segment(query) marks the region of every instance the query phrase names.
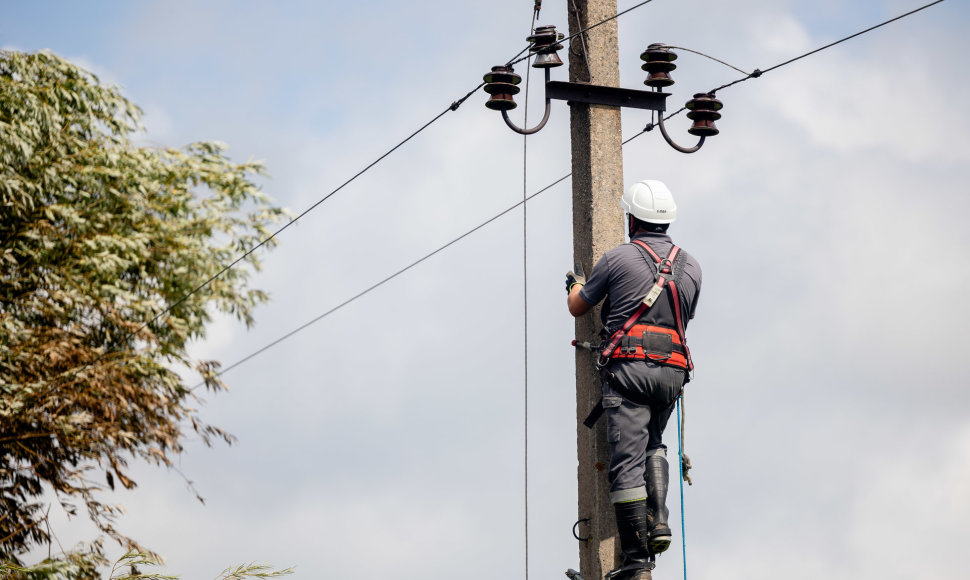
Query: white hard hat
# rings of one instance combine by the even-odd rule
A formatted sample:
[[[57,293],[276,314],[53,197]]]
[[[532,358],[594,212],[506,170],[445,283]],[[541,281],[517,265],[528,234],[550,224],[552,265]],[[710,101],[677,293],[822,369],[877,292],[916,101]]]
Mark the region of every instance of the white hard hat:
[[[629,187],[620,200],[620,205],[623,210],[644,222],[656,224],[669,224],[676,220],[676,205],[671,193],[664,183],[656,180],[642,180]]]

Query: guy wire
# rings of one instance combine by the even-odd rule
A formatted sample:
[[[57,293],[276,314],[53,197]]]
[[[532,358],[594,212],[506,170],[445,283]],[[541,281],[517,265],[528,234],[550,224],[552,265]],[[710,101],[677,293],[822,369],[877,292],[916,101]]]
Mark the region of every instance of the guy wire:
[[[523,247],[522,265],[523,269],[523,361],[524,393],[523,397],[524,415],[524,519],[525,557],[525,580],[529,579],[529,493],[528,396],[529,391],[528,336],[528,271],[527,238],[528,215],[526,202],[527,198],[528,135],[523,135],[523,188],[522,203],[523,231],[522,235]],[[529,88],[531,67],[527,58],[524,98],[524,127],[528,127]],[[538,15],[538,2],[532,18],[531,34],[535,34],[535,22]]]

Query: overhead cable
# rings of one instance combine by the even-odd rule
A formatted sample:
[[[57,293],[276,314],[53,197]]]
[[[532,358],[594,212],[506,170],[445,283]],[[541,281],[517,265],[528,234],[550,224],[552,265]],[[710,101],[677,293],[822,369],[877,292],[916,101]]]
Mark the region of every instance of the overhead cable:
[[[510,212],[570,177],[571,173],[565,175],[548,185],[450,241],[334,307],[218,372],[213,376],[219,376],[240,365],[369,293],[379,287]],[[921,7],[806,53],[773,66],[763,71],[757,69],[743,78],[721,86],[709,92],[714,93],[751,78],[758,78],[763,74],[795,62],[845,41],[856,37],[940,3],[945,0],[936,0]],[[654,123],[650,123],[641,131],[622,143],[626,144],[654,128]],[[683,107],[663,118],[668,120],[684,111],[687,107]],[[612,19],[653,0],[648,0],[615,15]],[[455,109],[481,86],[453,104]],[[609,19],[583,30],[584,32],[611,19]],[[441,117],[443,112],[433,119],[429,124]],[[425,128],[426,125],[412,135],[409,139]],[[398,147],[408,140],[400,142]]]
[[[944,1],[945,0],[936,0],[923,6],[868,28],[785,61],[763,70],[757,69],[743,77],[708,91],[708,94],[713,95],[720,91],[753,78],[759,78],[764,74],[790,64],[841,43],[891,23],[916,13]],[[686,110],[685,106],[664,117],[664,121]],[[644,131],[650,131],[656,126],[652,121],[645,126]],[[679,48],[691,52],[695,51],[681,47],[674,47],[669,48]],[[732,68],[739,69],[721,61],[717,61]],[[701,53],[697,53],[703,56],[717,60]]]
[[[143,330],[156,322],[163,316],[192,296],[206,287],[227,271],[239,264],[253,253],[274,239],[281,233],[306,215],[380,162],[392,153],[451,111],[456,111],[462,103],[484,86],[483,81],[461,98],[453,102],[445,109],[350,178],[320,199],[284,225],[250,248],[234,260],[184,295],[158,312],[155,316],[138,327],[128,338],[134,337]],[[565,41],[614,19],[652,1],[646,0],[613,16],[588,27],[577,33],[566,38]],[[517,58],[524,52],[529,51],[530,45],[518,53],[511,61],[517,62],[529,57]],[[540,3],[537,2],[533,19],[538,15]]]
[[[528,160],[528,134],[522,134],[523,144],[522,225],[523,298],[523,379],[524,383],[523,396],[523,427],[524,439],[523,443],[524,453],[523,463],[524,481],[523,487],[524,503],[524,554],[525,580],[529,580],[529,443],[528,438],[529,428],[528,396],[529,392],[528,325],[528,262],[527,257],[528,207],[526,203],[527,198]],[[527,66],[525,82],[523,126],[528,127],[528,114],[530,79],[531,67]],[[535,24],[541,5],[541,1],[537,0],[534,14],[532,19],[530,36],[535,35]]]
[[[567,174],[541,190],[518,202],[441,246],[382,279],[328,310],[228,366],[213,374],[213,377],[218,377],[259,355],[321,320],[325,318],[390,281],[479,230],[519,207],[526,202],[568,178],[572,174]],[[200,382],[193,387],[193,390],[205,384]]]
[[[925,5],[848,36],[773,66],[764,70],[755,69],[753,72],[744,77],[721,86],[709,92],[713,94],[723,89],[748,80],[752,78],[758,78],[764,74],[792,63],[859,36],[926,9],[944,1],[945,0],[936,0]]]
[[[945,0],[936,0],[923,6],[866,29],[841,39],[799,56],[764,70],[762,74],[766,73],[831,47],[886,25],[916,13],[944,1]]]
[[[684,47],[664,44],[659,47],[667,49],[675,49],[687,51],[709,59],[724,65],[746,75],[750,75],[751,74],[724,61],[699,51]]]
[[[602,25],[618,18],[623,15],[647,4],[654,0],[645,0],[612,16],[602,20],[562,39],[557,42],[569,42],[574,38]],[[529,55],[521,56],[531,48],[531,44],[510,59],[508,60],[506,66],[511,66],[527,59]],[[578,20],[578,9],[577,12],[576,10]],[[575,3],[574,8],[575,11]]]
[[[460,105],[483,86],[484,81],[461,98],[453,102],[449,106],[404,139],[395,145],[350,178],[324,196],[291,220],[242,254],[236,259],[167,307],[161,311],[153,318],[137,329],[132,335],[136,335],[171,310],[218,278],[224,273],[235,266],[320,205],[380,162],[406,143],[426,129],[450,111],[456,111]]]
[[[209,285],[227,271],[240,263],[254,252],[268,243],[281,233],[325,201],[355,180],[392,153],[449,112],[457,110],[460,105],[483,86],[484,81],[470,91],[464,96],[454,102],[414,132],[387,151],[356,174],[313,204],[291,220],[242,254],[229,264],[158,313],[151,319],[143,324],[129,336],[134,336],[158,320],[164,315],[196,293]],[[573,38],[623,15],[652,1],[645,0],[633,6],[567,37],[562,41],[567,42]],[[508,61],[513,64],[529,58],[529,54],[520,58],[520,56],[531,48],[531,44]],[[539,10],[539,4],[537,4],[533,18],[537,17]]]
[[[213,374],[213,378],[218,377],[241,365],[302,331],[383,285],[488,225],[542,194],[571,177],[571,173],[570,172],[502,211],[448,242],[354,295],[344,301],[242,358]],[[644,129],[623,142],[624,145],[644,134],[649,129]],[[193,390],[203,386],[203,382],[192,387]]]
[[[127,335],[126,342],[157,321],[164,315],[209,285],[227,271],[234,267],[249,256],[342,189],[365,173],[406,143],[451,111],[455,111],[485,84],[482,82],[462,97],[455,101],[415,131],[399,142],[350,178],[268,236],[247,250],[232,262],[157,313],[154,317],[140,325],[137,329]],[[76,368],[65,371],[57,376],[54,380],[70,375],[74,375],[103,361],[116,351],[108,350],[92,360]]]
[[[654,0],[645,0],[631,7],[619,12],[613,16],[607,18],[585,28],[564,38],[561,42],[569,42],[574,38],[613,20],[647,4]]]

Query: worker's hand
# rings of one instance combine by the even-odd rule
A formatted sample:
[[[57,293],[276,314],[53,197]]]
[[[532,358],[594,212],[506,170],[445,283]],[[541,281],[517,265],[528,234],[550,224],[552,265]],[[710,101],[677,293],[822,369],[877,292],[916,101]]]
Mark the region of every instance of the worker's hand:
[[[566,277],[566,288],[567,294],[571,291],[572,287],[577,284],[583,286],[586,284],[586,277],[582,265],[578,263],[575,266],[575,272],[571,271],[567,272]]]

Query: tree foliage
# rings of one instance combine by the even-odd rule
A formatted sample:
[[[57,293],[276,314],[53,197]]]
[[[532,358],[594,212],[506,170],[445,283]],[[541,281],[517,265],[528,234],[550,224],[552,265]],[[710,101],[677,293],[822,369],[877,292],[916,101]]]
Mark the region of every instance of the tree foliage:
[[[200,419],[195,408],[199,398],[177,372],[179,367],[199,370],[211,391],[224,387],[216,376],[217,362],[193,360],[185,351],[189,341],[202,337],[214,308],[252,324],[252,309],[267,296],[249,285],[249,274],[260,265],[254,254],[196,293],[191,293],[243,251],[269,235],[268,227],[282,216],[251,179],[264,170],[258,162],[230,162],[219,143],[196,143],[180,149],[137,146],[140,112],[116,87],[103,85],[97,77],[52,54],[0,51],[0,370],[0,560],[14,561],[33,545],[49,542],[45,519],[46,498],[54,496],[71,515],[82,509],[103,533],[133,548],[140,548],[112,525],[121,508],[99,500],[105,487],[135,487],[125,468],[132,458],[166,466],[182,449],[183,436],[194,431],[207,443],[232,437]]]
[[[107,564],[101,557],[90,557],[76,551],[59,558],[50,558],[38,564],[28,567],[0,564],[0,580],[96,580],[100,578],[97,571],[98,565]],[[179,580],[178,576],[165,575],[151,571],[143,572],[145,566],[154,567],[163,563],[157,556],[145,553],[128,552],[115,563],[108,574],[107,580]],[[264,564],[250,563],[226,568],[214,580],[243,580],[247,578],[275,578],[291,574],[293,569],[276,569]]]

